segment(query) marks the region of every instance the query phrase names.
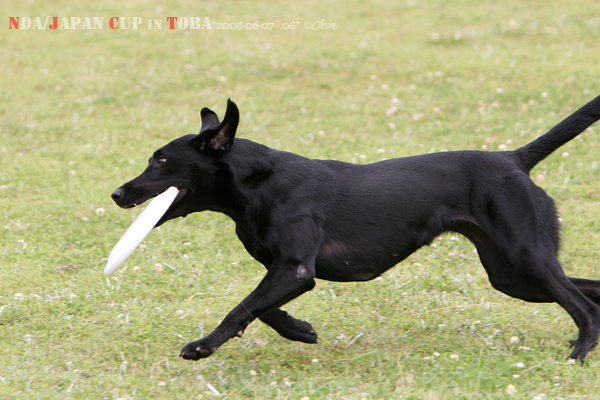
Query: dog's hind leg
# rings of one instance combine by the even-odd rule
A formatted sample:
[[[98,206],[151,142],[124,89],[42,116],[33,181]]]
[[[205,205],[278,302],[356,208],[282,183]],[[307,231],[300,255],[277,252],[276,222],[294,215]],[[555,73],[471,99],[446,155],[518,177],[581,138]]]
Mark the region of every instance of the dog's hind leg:
[[[512,297],[518,298],[530,302],[538,302],[543,303],[555,301],[542,292],[537,286],[533,285],[522,277],[516,270],[513,265],[504,258],[500,250],[489,236],[477,225],[471,222],[464,220],[455,223],[452,230],[466,236],[476,247],[480,260],[488,275],[490,282],[494,288]]]
[[[308,343],[317,343],[317,334],[310,323],[294,318],[285,311],[280,309],[275,308],[270,310],[269,310],[259,316],[260,320],[268,325],[286,339]]]
[[[580,278],[569,277],[569,280],[587,297],[596,304],[600,306],[600,281]]]
[[[579,329],[579,338],[571,343],[574,348],[570,357],[576,359],[583,360],[588,351],[592,349],[597,344],[600,325],[600,307],[596,304],[600,298],[600,282],[589,280],[569,277],[565,276],[559,262],[551,252],[536,252],[528,248],[521,249],[519,263],[510,262],[493,240],[476,224],[466,221],[461,221],[455,225],[453,230],[466,236],[475,244],[481,261],[487,272],[492,286],[510,296],[531,302],[558,302],[572,317]]]
[[[516,267],[525,280],[535,283],[539,290],[555,301],[565,309],[574,320],[579,329],[578,341],[572,342],[573,350],[569,358],[583,360],[588,352],[597,345],[600,327],[600,307],[585,296],[571,281],[564,273],[557,258],[539,250],[524,248],[521,253],[522,259]]]

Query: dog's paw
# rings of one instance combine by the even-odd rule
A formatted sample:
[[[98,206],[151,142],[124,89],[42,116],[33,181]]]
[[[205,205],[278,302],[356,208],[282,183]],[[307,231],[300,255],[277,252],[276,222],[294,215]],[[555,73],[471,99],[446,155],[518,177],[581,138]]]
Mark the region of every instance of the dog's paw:
[[[305,343],[318,343],[318,337],[316,332],[313,328],[311,324],[305,321],[297,320],[296,327],[297,328],[295,332],[296,336],[296,341],[301,341]]]
[[[597,341],[589,342],[583,342],[579,339],[577,340],[573,340],[569,342],[570,346],[573,350],[571,354],[568,358],[578,361],[583,364],[586,356],[589,351],[593,349],[597,345]]]
[[[187,360],[198,360],[202,358],[207,358],[216,351],[216,348],[212,348],[206,343],[202,340],[193,342],[186,345],[181,352],[180,357]]]
[[[317,334],[310,323],[297,319],[293,317],[283,310],[278,309],[274,309],[269,311],[260,317],[263,322],[267,324],[276,331],[284,338],[295,341],[300,341],[306,343],[317,343]]]
[[[317,334],[310,323],[296,319],[292,319],[293,323],[283,327],[278,327],[280,328],[276,330],[279,334],[289,340],[298,341],[311,344],[318,343],[318,339]]]

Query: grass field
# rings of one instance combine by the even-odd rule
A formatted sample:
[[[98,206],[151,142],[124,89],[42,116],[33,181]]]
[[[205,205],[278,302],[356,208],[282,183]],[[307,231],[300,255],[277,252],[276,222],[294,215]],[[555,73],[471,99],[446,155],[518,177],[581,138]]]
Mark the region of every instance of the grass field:
[[[150,234],[119,272],[108,279],[102,273],[109,251],[140,210],[121,210],[111,202],[110,192],[142,171],[153,150],[174,138],[199,131],[199,110],[206,105],[222,115],[229,96],[241,109],[239,136],[311,157],[366,163],[383,159],[444,150],[516,148],[532,140],[600,92],[600,4],[596,1],[457,1],[409,0],[270,2],[181,1],[170,5],[147,1],[9,1],[2,3],[0,42],[0,399],[210,399],[214,398],[339,399],[600,399],[600,351],[591,352],[584,366],[567,364],[568,340],[576,338],[575,325],[563,309],[553,304],[531,304],[509,298],[491,287],[470,242],[448,234],[372,282],[343,284],[319,281],[315,289],[284,307],[294,315],[313,323],[321,342],[314,346],[287,341],[259,322],[250,325],[242,338],[229,341],[210,358],[193,363],[178,358],[180,347],[209,333],[264,275],[264,269],[246,253],[234,234],[234,224],[224,216],[206,212],[170,222]],[[532,178],[555,198],[564,220],[563,265],[569,275],[600,279],[600,127],[595,127],[556,152],[533,171]],[[36,16],[42,24],[47,17],[104,17],[102,29],[33,29]],[[168,17],[199,17],[213,29],[169,29]],[[10,17],[31,17],[31,29],[10,29]],[[162,29],[148,29],[149,20],[162,20]],[[119,29],[110,29],[109,18],[119,16]],[[131,18],[140,17],[143,23],[134,31]]]

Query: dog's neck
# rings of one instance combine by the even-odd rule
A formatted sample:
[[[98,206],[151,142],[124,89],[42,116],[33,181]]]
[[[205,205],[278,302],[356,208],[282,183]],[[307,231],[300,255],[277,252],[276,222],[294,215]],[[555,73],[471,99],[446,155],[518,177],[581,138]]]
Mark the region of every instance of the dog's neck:
[[[244,139],[236,139],[236,143],[228,154],[214,162],[218,170],[214,202],[209,209],[226,214],[238,224],[246,225],[253,206],[258,205],[257,198],[261,194],[261,189],[276,172],[276,164],[273,160],[276,154],[279,163],[283,154],[291,159],[295,157],[301,158],[301,156],[276,150],[255,142]]]

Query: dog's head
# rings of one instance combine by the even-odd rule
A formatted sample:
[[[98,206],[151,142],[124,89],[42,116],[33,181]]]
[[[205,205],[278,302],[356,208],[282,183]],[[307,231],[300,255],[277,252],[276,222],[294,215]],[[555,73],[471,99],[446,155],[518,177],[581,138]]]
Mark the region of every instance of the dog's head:
[[[176,139],[154,152],[147,167],[141,175],[123,185],[112,193],[112,197],[116,204],[123,208],[131,208],[143,203],[163,192],[172,186],[178,187],[179,192],[175,200],[169,209],[157,224],[157,227],[168,220],[186,215],[192,212],[201,211],[210,203],[215,193],[215,184],[218,161],[231,150],[239,120],[239,112],[237,106],[229,99],[224,119],[220,122],[216,114],[208,108],[203,108],[201,112],[202,125],[199,133],[187,135]]]

